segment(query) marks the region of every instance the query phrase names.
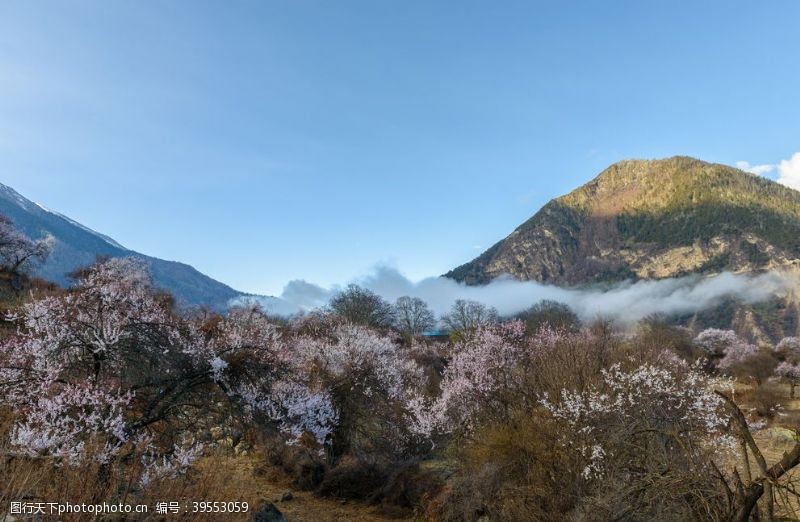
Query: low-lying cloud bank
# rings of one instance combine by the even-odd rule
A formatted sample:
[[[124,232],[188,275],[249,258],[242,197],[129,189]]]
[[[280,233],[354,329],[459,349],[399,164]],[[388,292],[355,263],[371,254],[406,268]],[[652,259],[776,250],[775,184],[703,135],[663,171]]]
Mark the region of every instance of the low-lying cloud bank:
[[[726,298],[733,297],[749,303],[764,301],[774,296],[781,296],[797,288],[800,281],[796,273],[776,271],[755,275],[725,273],[708,277],[692,276],[654,281],[624,282],[607,289],[568,289],[536,282],[521,282],[503,276],[484,286],[468,286],[447,278],[437,277],[412,282],[394,268],[377,267],[371,275],[353,282],[375,292],[391,302],[404,295],[419,297],[426,301],[438,316],[446,313],[456,299],[469,299],[495,307],[503,315],[511,315],[521,311],[542,300],[553,300],[567,304],[586,322],[602,316],[623,323],[633,323],[651,314],[658,313],[667,315],[692,313],[714,307]],[[269,312],[283,315],[324,306],[341,287],[324,288],[302,280],[295,280],[287,284],[279,298],[265,298],[259,301]]]

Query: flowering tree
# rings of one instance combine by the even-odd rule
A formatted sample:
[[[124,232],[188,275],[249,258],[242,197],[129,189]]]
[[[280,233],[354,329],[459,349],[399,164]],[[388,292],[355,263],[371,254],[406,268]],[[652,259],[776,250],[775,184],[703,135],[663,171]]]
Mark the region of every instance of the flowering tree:
[[[247,416],[256,413],[294,439],[307,430],[324,442],[326,429],[336,420],[325,394],[317,395],[291,380],[291,357],[277,330],[258,310],[234,310],[227,316],[182,317],[172,312],[170,302],[155,292],[142,262],[131,259],[111,259],[79,272],[74,289],[63,294],[36,299],[22,306],[13,319],[19,323],[18,334],[5,340],[0,349],[0,404],[14,408],[17,418],[10,441],[23,454],[53,458],[73,464],[88,459],[107,463],[122,452],[137,451],[150,478],[189,461],[199,450],[188,443],[201,422],[221,422],[231,409],[240,408]],[[215,404],[227,397],[232,407],[215,411]]]
[[[650,466],[646,464],[651,455],[639,452],[655,443],[664,448],[684,444],[698,452],[710,447],[731,448],[733,440],[726,434],[728,420],[720,397],[714,393],[715,382],[696,371],[682,366],[657,366],[649,363],[631,368],[624,368],[618,363],[601,371],[603,381],[597,386],[592,386],[582,391],[572,391],[565,387],[558,398],[543,397],[540,402],[553,418],[569,427],[565,441],[581,453],[586,462],[583,475],[587,480],[612,475],[620,471],[612,468],[643,465],[649,471]],[[624,462],[606,457],[625,454]]]
[[[724,356],[717,363],[718,368],[723,369],[730,369],[736,366],[747,362],[747,360],[757,355],[759,352],[758,348],[752,344],[744,342],[738,342],[729,346],[725,349]]]
[[[776,376],[788,382],[790,386],[790,397],[795,398],[795,389],[800,381],[800,364],[794,363],[787,361],[783,361],[776,367],[774,372]]]
[[[786,356],[795,358],[800,357],[800,338],[791,336],[783,338],[779,341],[775,347],[776,351],[784,353]]]
[[[41,240],[33,241],[15,227],[12,220],[4,215],[0,215],[0,262],[3,268],[13,273],[25,272],[31,268],[35,263],[44,261],[52,250],[53,238],[49,236]]]
[[[531,354],[531,347],[526,343],[524,323],[519,320],[506,323],[478,328],[474,335],[460,339],[453,348],[453,356],[443,376],[440,395],[432,400],[416,395],[409,398],[408,408],[414,413],[413,431],[426,437],[453,432],[468,432],[474,429],[478,417],[483,414],[502,415],[506,408],[509,397],[518,389],[520,382],[520,366],[524,359]]]
[[[800,338],[796,337],[785,337],[775,345],[775,354],[783,361],[774,369],[774,375],[790,385],[790,397],[795,398],[795,389],[800,380]]]
[[[302,377],[307,387],[329,395],[338,417],[338,423],[333,433],[333,456],[338,456],[348,451],[360,452],[391,453],[403,452],[406,440],[406,414],[403,405],[412,390],[420,386],[422,375],[420,368],[396,342],[389,338],[364,327],[346,324],[322,331],[317,336],[301,335],[291,341],[295,352],[294,375]]]
[[[689,518],[716,518],[746,522],[763,494],[766,519],[773,519],[774,488],[785,487],[778,480],[800,463],[800,443],[770,467],[751,434],[754,427],[725,390],[729,385],[683,365],[656,365],[648,363],[628,368],[616,363],[603,372],[601,384],[576,392],[565,388],[558,399],[543,397],[542,404],[556,422],[564,424],[564,447],[575,450],[585,462],[581,475],[590,484],[626,484],[620,494],[625,496],[610,504],[656,506],[663,501],[665,492],[681,495]],[[719,470],[738,459],[744,471],[735,470],[726,477]],[[749,462],[753,459],[759,468],[752,473]],[[675,504],[669,504],[670,513],[674,515]],[[723,490],[712,493],[722,483]]]
[[[24,305],[12,319],[20,324],[17,335],[5,340],[0,352],[0,404],[14,407],[16,422],[12,429],[10,442],[20,453],[30,456],[45,457],[72,464],[93,460],[105,465],[121,454],[139,453],[145,475],[153,475],[152,464],[158,460],[161,474],[180,472],[179,464],[196,451],[184,446],[179,431],[164,429],[169,419],[180,417],[178,405],[201,385],[198,375],[204,373],[193,364],[193,358],[202,357],[194,346],[184,344],[180,326],[172,315],[166,302],[158,298],[141,263],[130,259],[114,259],[93,266],[80,273],[74,290],[63,294],[36,299]]]
[[[729,371],[741,365],[759,354],[758,348],[754,345],[747,342],[741,338],[732,330],[722,330],[710,328],[700,332],[694,340],[695,344],[703,349],[710,357],[716,361],[716,365],[719,369]]]
[[[738,335],[732,330],[723,330],[712,328],[708,328],[699,333],[694,340],[696,345],[704,349],[709,356],[715,357],[722,356],[729,347],[738,344],[742,342]]]
[[[292,444],[299,442],[305,435],[310,435],[315,444],[322,446],[330,442],[330,435],[339,418],[326,390],[310,388],[302,377],[296,374],[298,355],[293,344],[285,341],[275,325],[257,307],[234,309],[216,325],[216,330],[210,338],[217,346],[216,353],[223,357],[217,365],[221,369],[214,374],[215,380],[235,402],[242,403],[247,418],[262,417],[264,421],[277,423],[280,432],[288,437],[288,442]]]

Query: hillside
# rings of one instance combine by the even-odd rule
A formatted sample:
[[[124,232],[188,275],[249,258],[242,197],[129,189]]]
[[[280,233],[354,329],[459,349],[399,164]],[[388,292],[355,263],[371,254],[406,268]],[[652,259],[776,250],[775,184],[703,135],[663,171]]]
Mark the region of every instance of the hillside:
[[[800,264],[800,193],[774,182],[725,165],[713,164],[686,157],[675,157],[661,160],[628,160],[613,164],[590,182],[564,196],[552,200],[509,235],[475,259],[447,273],[446,277],[472,284],[483,284],[505,273],[519,280],[531,280],[573,286],[630,279],[659,279],[694,273],[714,273],[726,270],[744,272]]]
[[[147,263],[156,285],[174,294],[180,302],[190,305],[206,305],[216,309],[225,308],[230,300],[243,294],[201,273],[187,264],[155,258],[127,249],[112,239],[88,228],[67,217],[34,203],[22,196],[10,187],[0,184],[0,213],[11,218],[17,227],[30,237],[37,239],[50,234],[54,239],[54,249],[46,263],[38,269],[35,275],[63,286],[69,284],[67,274],[79,267],[91,264],[98,256],[119,257],[138,257]]]

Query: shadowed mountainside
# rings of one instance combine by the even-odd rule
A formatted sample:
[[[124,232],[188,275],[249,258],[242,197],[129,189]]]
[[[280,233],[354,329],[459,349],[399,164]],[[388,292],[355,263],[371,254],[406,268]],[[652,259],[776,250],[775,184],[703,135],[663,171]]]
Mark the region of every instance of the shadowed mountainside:
[[[10,187],[0,184],[0,212],[13,220],[16,227],[32,238],[37,239],[50,235],[54,240],[53,251],[46,263],[37,270],[35,275],[63,286],[69,285],[67,274],[80,267],[93,263],[98,256],[117,257],[134,257],[144,260],[149,268],[156,285],[173,293],[181,303],[191,305],[206,305],[216,309],[225,308],[230,300],[243,294],[201,273],[187,264],[150,257],[128,249],[106,236],[92,230],[58,213],[45,208],[26,199]]]

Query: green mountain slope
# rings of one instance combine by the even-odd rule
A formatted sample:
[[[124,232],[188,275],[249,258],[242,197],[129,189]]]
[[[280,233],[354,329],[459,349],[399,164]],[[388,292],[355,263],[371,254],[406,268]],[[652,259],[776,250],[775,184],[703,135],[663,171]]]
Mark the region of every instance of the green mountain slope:
[[[800,193],[774,182],[725,165],[713,164],[686,157],[675,157],[661,160],[627,160],[612,165],[590,182],[568,194],[551,201],[508,236],[472,261],[449,272],[445,276],[471,284],[483,284],[505,273],[519,280],[533,280],[564,285],[582,285],[631,279],[657,279],[695,273],[713,273],[727,270],[743,272],[800,264]]]

